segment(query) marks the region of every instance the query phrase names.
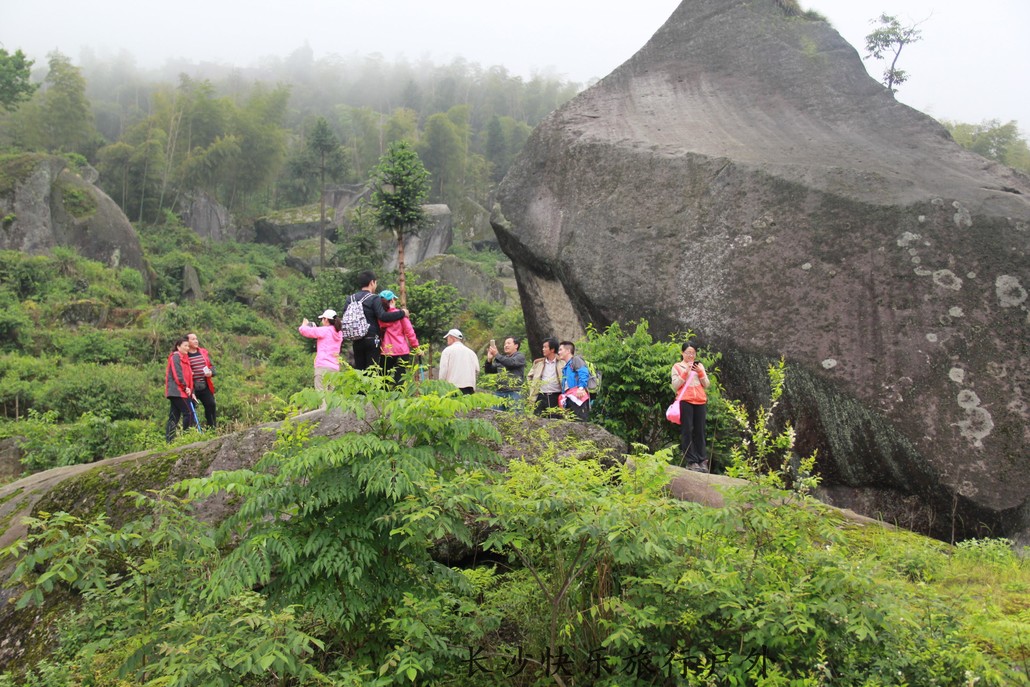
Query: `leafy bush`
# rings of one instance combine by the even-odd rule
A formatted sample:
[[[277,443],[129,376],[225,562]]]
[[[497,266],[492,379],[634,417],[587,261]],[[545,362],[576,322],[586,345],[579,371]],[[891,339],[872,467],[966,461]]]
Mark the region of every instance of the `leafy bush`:
[[[112,363],[125,362],[127,354],[128,347],[120,332],[116,332],[107,330],[103,331],[90,327],[81,327],[77,330],[60,332],[59,338],[55,341],[57,350],[61,351],[73,362]]]
[[[112,421],[106,417],[87,412],[72,424],[57,425],[58,414],[52,410],[42,414],[30,409],[28,417],[19,422],[0,425],[0,436],[19,437],[19,446],[23,452],[22,462],[27,472],[36,472],[58,467],[93,462],[106,458],[164,446],[164,434],[154,420],[128,420]]]
[[[205,601],[205,580],[221,557],[206,526],[186,515],[180,503],[166,495],[156,500],[128,494],[154,511],[152,515],[115,530],[102,516],[88,522],[66,513],[44,514],[30,523],[31,535],[0,552],[0,560],[20,558],[11,580],[23,584],[19,607],[41,603],[45,595],[60,585],[75,590],[84,598],[81,611],[71,614],[62,625],[62,654],[71,658],[63,664],[44,662],[27,675],[24,685],[39,685],[38,680],[55,680],[54,685],[79,684],[222,685],[265,684],[269,674],[307,684],[321,677],[311,658],[323,644],[305,632],[296,607],[272,609],[259,593],[246,590],[212,606]],[[10,675],[3,684],[15,684]]]
[[[670,386],[670,371],[673,364],[681,359],[681,345],[690,335],[675,336],[664,342],[654,340],[650,334],[647,321],[642,319],[631,331],[625,331],[615,322],[602,333],[589,325],[586,340],[577,344],[577,353],[595,365],[603,376],[603,383],[595,401],[598,411],[592,414],[592,420],[629,442],[643,444],[653,451],[677,442],[679,428],[666,420],[665,410],[675,397]],[[710,373],[712,383],[708,390],[709,425],[718,421],[719,392],[717,358],[702,350],[698,356]]]
[[[344,310],[347,297],[357,291],[357,287],[354,276],[339,270],[328,269],[320,271],[314,281],[308,281],[300,298],[300,315],[310,320],[317,322],[317,318],[325,309],[330,308],[342,314]]]
[[[0,399],[5,417],[19,418],[26,415],[43,393],[46,380],[54,373],[58,360],[54,358],[14,354],[0,355]]]
[[[300,684],[316,679],[313,650],[320,649],[328,680],[347,685],[442,684],[461,674],[461,685],[569,683],[635,687],[654,684],[864,687],[918,685],[998,687],[1025,683],[1025,619],[983,601],[1007,586],[1015,603],[1030,590],[1030,564],[1005,554],[1003,542],[985,542],[954,549],[875,526],[856,529],[802,493],[776,490],[768,480],[726,490],[721,509],[669,498],[667,451],[604,468],[591,445],[571,439],[530,443],[531,460],[513,460],[504,471],[493,470],[490,445],[501,439],[473,412],[494,402],[484,395],[462,396],[438,381],[388,390],[381,379],[351,370],[338,375],[328,404],[356,414],[370,431],[314,439],[308,425],[286,422],[272,451],[252,470],[220,473],[180,485],[199,499],[225,492],[240,498],[240,509],[216,536],[167,494],[151,504],[155,515],[114,531],[102,518],[88,522],[60,513],[33,520],[28,537],[0,553],[0,566],[13,559],[20,604],[38,603],[57,587],[80,592],[84,604],[61,619],[61,653],[39,666],[38,680],[74,673],[73,684],[112,684],[115,676],[171,684]],[[890,552],[914,546],[945,579],[942,587],[898,575]],[[457,542],[487,550],[488,565],[459,572],[429,558],[435,542],[453,551]],[[322,399],[309,390],[297,398],[312,406]]]
[[[30,343],[33,323],[22,307],[20,303],[0,292],[0,351],[24,351]]]
[[[212,579],[214,599],[227,598],[260,585],[277,605],[301,603],[323,622],[332,624],[336,650],[362,660],[386,661],[380,671],[411,680],[431,667],[430,659],[387,658],[395,643],[369,629],[385,620],[403,634],[401,608],[433,602],[432,590],[450,578],[428,558],[432,539],[450,535],[468,541],[468,533],[457,509],[436,507],[429,498],[447,475],[483,464],[492,454],[480,441],[500,439],[490,424],[467,416],[469,410],[493,405],[494,398],[484,395],[462,396],[446,383],[434,382],[423,385],[417,396],[413,385],[389,391],[383,378],[350,370],[335,376],[336,389],[327,396],[328,404],[364,418],[370,428],[367,434],[347,433],[332,439],[311,439],[309,426],[286,423],[275,446],[252,471],[239,471],[186,482],[192,497],[204,498],[224,491],[240,495],[242,502],[238,514],[227,519],[222,536],[240,544],[216,570]],[[319,394],[310,390],[299,395],[307,404],[318,404]],[[272,515],[285,512],[293,513],[287,520]]]
[[[814,474],[816,452],[802,459],[794,453],[795,431],[788,420],[779,432],[774,430],[773,414],[783,393],[786,376],[786,362],[782,358],[777,365],[769,365],[768,372],[771,388],[770,406],[758,408],[753,421],[742,403],[726,399],[725,404],[729,416],[736,422],[740,434],[748,439],[732,447],[727,474],[731,476],[781,489],[790,489],[800,494],[808,494],[817,486],[819,479]]]
[[[93,363],[63,365],[59,374],[47,380],[41,393],[37,396],[36,407],[41,411],[54,410],[61,421],[71,422],[88,412],[116,420],[159,416],[167,403],[164,399],[164,383],[163,366],[144,370],[122,364],[101,365]]]

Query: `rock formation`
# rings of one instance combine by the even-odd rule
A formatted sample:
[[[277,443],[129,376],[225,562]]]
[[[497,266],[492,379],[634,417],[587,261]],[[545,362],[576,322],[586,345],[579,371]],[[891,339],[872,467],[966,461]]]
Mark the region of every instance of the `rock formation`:
[[[487,273],[478,265],[464,260],[454,255],[440,255],[418,265],[412,272],[422,280],[432,280],[455,287],[461,296],[469,301],[483,301],[505,305],[507,298],[503,283],[495,276]]]
[[[74,248],[81,255],[113,267],[129,267],[140,271],[146,280],[148,274],[138,236],[126,217],[114,201],[102,191],[67,168],[67,163],[62,157],[27,154],[8,158],[0,169],[0,249],[17,250],[36,255],[49,253],[52,248],[60,246]]]
[[[502,248],[513,260],[533,350],[545,335],[576,337],[587,325],[648,318],[656,335],[691,329],[722,355],[721,378],[730,393],[756,403],[767,397],[764,367],[782,355],[788,360],[787,408],[798,429],[801,450],[819,449],[826,498],[947,538],[991,534],[1030,543],[1030,352],[1028,348],[1030,179],[960,148],[936,121],[895,101],[891,93],[867,75],[857,53],[825,21],[794,15],[774,0],[684,0],[663,27],[628,62],[541,122],[500,187],[493,220]]]
[[[432,257],[443,254],[453,244],[453,228],[452,215],[448,206],[444,204],[433,204],[422,206],[429,218],[429,225],[421,230],[417,235],[407,235],[404,240],[405,248],[405,267],[412,267]],[[387,256],[383,266],[386,271],[396,270],[398,266],[396,241],[392,235],[383,240],[383,249]]]
[[[188,201],[188,206],[183,214],[183,222],[202,238],[214,241],[241,240],[249,237],[241,236],[237,229],[233,224],[231,215],[226,207],[218,203],[216,199],[206,192],[199,191],[192,194]]]

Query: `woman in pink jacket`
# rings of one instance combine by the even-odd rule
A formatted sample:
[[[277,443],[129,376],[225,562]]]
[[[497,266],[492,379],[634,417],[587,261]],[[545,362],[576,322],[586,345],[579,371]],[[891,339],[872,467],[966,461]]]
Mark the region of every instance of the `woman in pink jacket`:
[[[331,390],[331,386],[326,386],[323,381],[324,375],[329,372],[340,371],[339,356],[343,339],[341,332],[342,323],[340,318],[334,310],[327,308],[320,317],[322,326],[316,326],[305,318],[298,330],[302,336],[317,340],[314,364],[314,383],[315,389],[320,391]]]
[[[411,357],[410,353],[412,349],[417,348],[419,344],[410,319],[406,316],[398,320],[391,322],[379,321],[381,336],[381,356],[384,374],[393,378],[394,384],[398,384],[403,371],[410,365]],[[384,290],[380,294],[387,312],[396,311],[396,296],[391,290]]]

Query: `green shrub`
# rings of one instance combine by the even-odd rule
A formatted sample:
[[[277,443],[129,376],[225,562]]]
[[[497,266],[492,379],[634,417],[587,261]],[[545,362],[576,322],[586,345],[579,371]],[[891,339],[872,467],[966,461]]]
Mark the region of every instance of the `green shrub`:
[[[38,395],[36,405],[41,411],[50,410],[56,411],[60,420],[67,422],[73,421],[88,412],[115,420],[134,419],[160,416],[164,407],[164,367],[156,365],[146,370],[122,364],[101,365],[92,363],[62,365],[58,372],[45,383],[42,393]]]
[[[73,362],[82,363],[122,363],[126,361],[128,347],[120,332],[108,330],[100,330],[90,327],[81,327],[77,330],[60,332],[56,348]]]
[[[17,418],[26,415],[29,409],[35,406],[36,402],[45,392],[45,383],[54,372],[59,361],[55,358],[3,353],[0,357],[0,399],[5,417]]]
[[[118,281],[121,287],[126,293],[137,294],[142,297],[145,296],[145,281],[143,276],[138,270],[130,268],[122,268],[117,271]]]
[[[601,388],[595,399],[596,411],[592,413],[592,420],[629,442],[642,444],[653,451],[678,442],[679,426],[666,421],[665,410],[675,397],[670,385],[670,371],[673,364],[681,359],[681,345],[690,335],[672,337],[667,341],[655,341],[650,334],[646,320],[642,320],[626,332],[615,322],[602,333],[589,325],[586,340],[577,343],[577,353],[593,364],[603,377]],[[717,420],[719,392],[717,358],[702,350],[697,355],[710,373],[712,383],[708,390],[710,427]]]
[[[342,314],[345,310],[347,297],[357,291],[356,275],[351,275],[340,270],[328,269],[319,272],[315,279],[307,282],[299,300],[300,316],[316,322],[318,317],[327,307],[333,309]]]
[[[50,265],[50,260],[44,256],[29,256],[17,251],[0,251],[0,284],[4,284],[13,289],[16,296],[19,300],[32,299],[39,300],[47,294],[52,284],[53,275]]]
[[[246,590],[212,606],[206,602],[206,581],[220,557],[207,525],[189,517],[180,503],[166,495],[159,499],[146,499],[137,494],[127,494],[154,514],[115,530],[103,516],[87,521],[65,513],[44,514],[30,522],[31,535],[0,553],[0,560],[19,559],[11,579],[22,585],[19,607],[40,603],[56,587],[81,593],[81,610],[68,615],[60,626],[62,663],[52,659],[33,667],[21,684],[36,687],[40,685],[254,685],[269,684],[270,675],[279,684],[325,684],[312,660],[323,644],[306,632],[298,607],[272,608],[260,593]],[[17,684],[9,674],[0,684]],[[19,556],[28,549],[32,556]]]
[[[32,321],[26,313],[19,302],[12,298],[6,297],[0,291],[0,351],[11,351],[18,352],[23,351],[31,344],[31,334],[34,326]]]
[[[57,425],[57,413],[51,410],[41,414],[31,409],[27,418],[15,423],[9,423],[0,430],[0,435],[19,437],[19,446],[23,452],[22,462],[27,472],[33,473],[57,467],[94,462],[101,459],[164,446],[164,437],[154,420],[128,420],[112,421],[106,417],[86,412],[72,424]]]

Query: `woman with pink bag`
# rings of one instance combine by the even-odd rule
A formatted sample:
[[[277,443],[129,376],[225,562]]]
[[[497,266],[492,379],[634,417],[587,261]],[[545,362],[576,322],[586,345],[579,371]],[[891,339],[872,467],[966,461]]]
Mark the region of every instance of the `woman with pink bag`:
[[[671,383],[673,390],[677,392],[676,400],[666,416],[675,423],[675,410],[679,410],[680,438],[680,451],[688,469],[703,472],[709,472],[709,465],[705,455],[705,427],[707,407],[707,398],[705,390],[711,382],[702,364],[696,360],[696,348],[685,342],[682,348],[682,360],[674,364],[671,371]]]

